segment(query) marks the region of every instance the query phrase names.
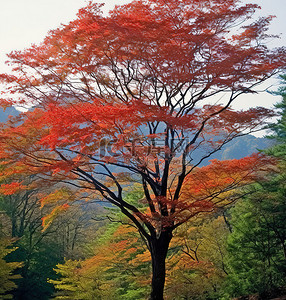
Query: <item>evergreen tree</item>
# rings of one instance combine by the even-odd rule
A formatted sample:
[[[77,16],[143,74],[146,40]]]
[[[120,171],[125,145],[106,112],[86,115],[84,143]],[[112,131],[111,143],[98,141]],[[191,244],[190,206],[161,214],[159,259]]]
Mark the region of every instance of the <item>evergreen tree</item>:
[[[272,93],[274,94],[282,96],[282,101],[276,104],[275,106],[278,110],[280,117],[277,123],[272,124],[270,127],[271,131],[272,129],[272,135],[268,137],[276,141],[276,145],[267,151],[265,152],[276,157],[277,157],[285,163],[286,155],[286,74],[280,76],[281,80],[281,87],[277,90],[279,91]]]
[[[16,250],[16,248],[15,247],[11,247],[12,245],[12,241],[4,237],[0,237],[0,298],[3,299],[12,299],[12,295],[9,293],[17,287],[15,280],[19,279],[20,277],[19,275],[15,275],[14,272],[17,268],[21,268],[22,264],[18,262],[7,262],[5,258],[10,253]]]
[[[282,75],[283,82],[281,87],[275,94],[282,95],[282,101],[276,105],[280,117],[275,124],[269,126],[273,133],[269,138],[275,140],[276,144],[263,152],[275,158],[277,162],[276,169],[269,177],[267,181],[258,182],[249,189],[250,195],[238,203],[232,210],[232,218],[231,222],[233,231],[228,240],[229,256],[229,273],[227,287],[228,292],[230,296],[239,296],[258,292],[263,295],[264,299],[275,295],[280,288],[286,285],[286,179],[286,85],[286,75]]]

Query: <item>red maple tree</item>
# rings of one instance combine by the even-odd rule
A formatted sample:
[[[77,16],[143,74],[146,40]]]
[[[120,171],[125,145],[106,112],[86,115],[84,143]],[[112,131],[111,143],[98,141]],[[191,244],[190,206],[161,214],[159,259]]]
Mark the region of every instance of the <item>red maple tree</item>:
[[[1,74],[1,80],[7,84],[6,97],[1,100],[3,105],[27,105],[34,108],[1,126],[0,141],[0,155],[7,177],[16,174],[41,174],[42,179],[57,183],[67,183],[90,192],[91,199],[101,197],[119,208],[136,226],[149,245],[153,268],[152,289],[150,299],[163,299],[165,276],[165,260],[174,229],[199,213],[212,211],[234,200],[236,196],[232,191],[252,181],[256,173],[265,163],[265,159],[257,155],[242,159],[222,162],[214,161],[208,166],[199,169],[199,165],[233,139],[260,129],[266,119],[273,115],[272,111],[261,107],[238,111],[231,109],[231,104],[241,95],[255,92],[255,87],[276,73],[285,66],[285,48],[270,50],[265,46],[269,37],[266,33],[271,17],[250,20],[258,6],[254,4],[240,5],[239,0],[135,0],[129,4],[118,6],[105,17],[101,12],[101,4],[89,4],[80,10],[75,20],[50,32],[43,42],[23,51],[16,51],[9,54],[10,63],[13,67],[13,74]],[[130,187],[132,181],[141,182],[148,210],[144,211],[124,198],[125,189]],[[62,203],[56,211],[68,209]],[[221,104],[216,103],[223,94]]]

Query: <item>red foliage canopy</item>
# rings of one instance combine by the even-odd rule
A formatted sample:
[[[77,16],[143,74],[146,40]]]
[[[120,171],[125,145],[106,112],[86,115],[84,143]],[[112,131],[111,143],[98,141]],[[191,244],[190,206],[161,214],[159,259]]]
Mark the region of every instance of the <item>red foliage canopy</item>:
[[[258,130],[269,116],[274,115],[271,111],[260,107],[242,111],[235,111],[230,108],[231,103],[242,94],[254,92],[255,87],[285,66],[285,52],[283,48],[270,50],[264,45],[268,37],[266,30],[272,17],[261,18],[252,23],[251,18],[258,6],[254,4],[239,6],[236,0],[215,0],[151,1],[137,1],[117,7],[106,17],[100,12],[101,5],[91,3],[79,11],[77,19],[50,32],[43,43],[21,52],[12,52],[9,56],[13,69],[13,74],[2,74],[0,79],[7,84],[7,97],[2,99],[3,104],[34,105],[32,110],[1,126],[1,157],[8,174],[19,173],[44,174],[56,181],[69,181],[77,186],[92,189],[117,206],[133,220],[146,237],[149,236],[142,224],[147,225],[151,235],[154,228],[151,221],[135,207],[123,201],[123,193],[127,177],[137,181],[141,178],[150,210],[154,216],[171,220],[166,226],[175,227],[178,214],[184,206],[184,218],[179,217],[179,223],[191,216],[185,213],[189,204],[179,199],[188,186],[189,200],[194,195],[201,195],[203,200],[205,193],[212,185],[208,178],[217,178],[226,172],[237,173],[239,162],[213,163],[206,175],[204,169],[197,171],[196,167],[233,138]],[[220,180],[215,193],[229,189],[226,184],[235,189],[249,180],[229,180],[230,176]],[[224,103],[217,105],[211,98],[224,93]],[[108,187],[105,180],[113,181],[114,187]],[[245,161],[257,159],[253,157]]]

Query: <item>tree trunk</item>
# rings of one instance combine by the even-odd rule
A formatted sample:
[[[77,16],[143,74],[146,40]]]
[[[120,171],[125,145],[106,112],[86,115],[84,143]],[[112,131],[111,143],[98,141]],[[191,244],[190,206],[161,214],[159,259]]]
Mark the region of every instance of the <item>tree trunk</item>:
[[[170,241],[171,241],[172,237],[172,232],[168,231],[165,231],[160,234],[159,238],[156,238],[156,236],[151,237],[149,243],[152,260],[152,279],[151,292],[149,300],[163,300],[163,296],[166,272],[165,263]]]

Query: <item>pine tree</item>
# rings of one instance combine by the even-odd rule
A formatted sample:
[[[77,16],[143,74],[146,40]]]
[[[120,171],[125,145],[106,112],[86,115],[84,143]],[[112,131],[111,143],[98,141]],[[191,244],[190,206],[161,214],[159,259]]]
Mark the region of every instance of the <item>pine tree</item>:
[[[273,139],[277,143],[272,147],[263,152],[277,160],[276,169],[268,176],[268,180],[258,182],[249,189],[251,195],[239,202],[232,210],[232,218],[231,222],[233,231],[229,238],[228,244],[229,252],[229,274],[227,288],[231,296],[238,296],[258,292],[266,297],[277,292],[282,287],[286,284],[286,178],[286,90],[285,86],[286,80],[286,75],[282,75],[283,82],[281,88],[275,93],[282,96],[282,101],[277,104],[276,107],[280,116],[276,122],[269,127],[273,133],[269,138]]]

